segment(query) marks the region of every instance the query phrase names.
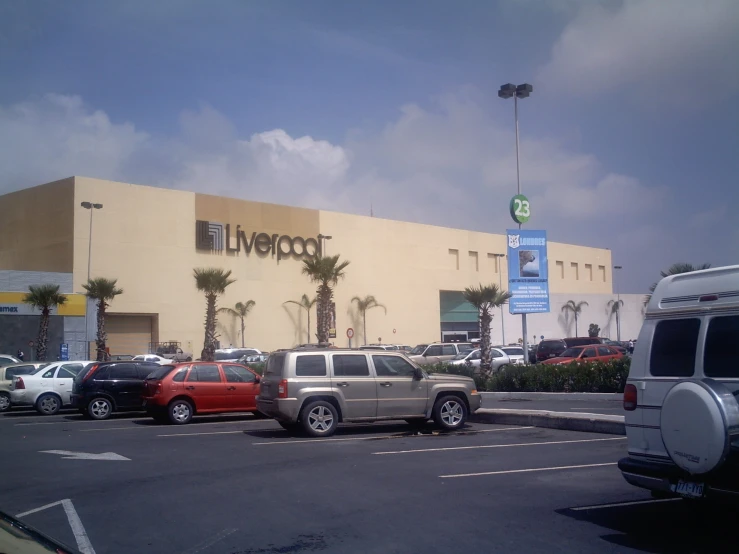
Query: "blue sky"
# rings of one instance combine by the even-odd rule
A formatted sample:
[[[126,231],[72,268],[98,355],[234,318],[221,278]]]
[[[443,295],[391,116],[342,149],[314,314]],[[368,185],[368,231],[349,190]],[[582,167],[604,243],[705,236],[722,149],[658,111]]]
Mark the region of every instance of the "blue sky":
[[[739,264],[739,64],[739,3],[734,0],[611,1],[551,0],[468,1],[278,2],[161,0],[157,2],[27,1],[0,4],[0,193],[75,174],[365,214],[372,204],[376,216],[494,232],[510,226],[506,204],[516,188],[512,104],[496,98],[500,83],[532,82],[535,93],[521,103],[522,187],[533,203],[532,227],[547,228],[550,239],[613,249],[615,263],[623,265],[623,290],[640,293],[672,262]]]

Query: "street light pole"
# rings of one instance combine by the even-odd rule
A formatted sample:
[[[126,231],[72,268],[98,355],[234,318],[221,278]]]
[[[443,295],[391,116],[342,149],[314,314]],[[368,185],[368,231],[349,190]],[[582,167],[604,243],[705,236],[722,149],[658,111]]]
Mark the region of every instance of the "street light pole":
[[[497,267],[499,274],[499,287],[502,292],[502,261],[504,257],[505,259],[505,254],[494,253],[493,256],[495,256],[497,263]],[[502,344],[505,345],[506,343],[505,339],[504,322],[504,309],[502,303],[500,307],[501,317],[501,322]]]
[[[621,339],[620,330],[620,310],[621,306],[620,295],[620,291],[619,291],[616,279],[617,271],[622,269],[622,266],[616,264],[614,267],[614,283],[614,287],[616,288],[617,298],[617,339],[620,343]]]
[[[81,202],[81,207],[90,210],[90,224],[89,229],[88,252],[87,282],[90,282],[91,272],[91,248],[92,240],[93,218],[93,214],[94,210],[103,208],[103,204],[87,202]],[[90,345],[88,330],[88,300],[86,297],[85,308],[85,347],[87,360],[90,358]]]
[[[326,240],[330,240],[334,237],[320,234],[319,235],[318,237],[320,241],[321,239],[321,255],[322,257],[326,257]]]

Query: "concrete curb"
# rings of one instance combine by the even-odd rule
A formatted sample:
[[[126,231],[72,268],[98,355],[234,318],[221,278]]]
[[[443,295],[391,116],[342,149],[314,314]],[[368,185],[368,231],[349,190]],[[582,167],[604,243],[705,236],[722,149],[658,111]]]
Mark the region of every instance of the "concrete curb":
[[[616,401],[621,402],[623,399],[623,393],[558,393],[536,392],[480,392],[480,395],[484,398],[492,401],[503,400],[555,400],[594,401]]]
[[[598,414],[558,412],[539,410],[478,409],[471,417],[472,422],[528,426],[608,434],[625,435],[624,416]]]

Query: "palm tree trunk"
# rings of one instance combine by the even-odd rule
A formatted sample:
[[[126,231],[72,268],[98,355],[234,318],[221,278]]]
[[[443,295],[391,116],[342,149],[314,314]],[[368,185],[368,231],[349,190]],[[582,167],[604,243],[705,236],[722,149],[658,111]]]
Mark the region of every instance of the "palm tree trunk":
[[[480,327],[481,365],[481,369],[486,372],[490,372],[491,362],[491,354],[490,331],[492,317],[488,306],[484,306],[480,313]]]
[[[366,347],[367,343],[367,338],[366,319],[366,311],[365,309],[362,313],[363,321],[363,326],[364,344]]]
[[[49,308],[43,308],[41,316],[37,340],[36,359],[39,361],[46,361],[48,336],[49,314]]]
[[[311,337],[311,326],[310,311],[310,307],[308,307],[307,310],[307,330],[308,338],[307,342],[310,343]]]
[[[215,331],[216,327],[216,294],[206,294],[206,314],[205,329],[204,346],[201,355],[201,360],[206,361],[214,361],[215,343],[216,335]]]
[[[575,337],[579,336],[578,333],[578,315],[576,311],[574,312],[575,318]]]
[[[245,340],[244,336],[245,330],[245,323],[244,318],[245,317],[241,316],[241,328],[242,344],[242,348],[246,347],[245,346]]]
[[[621,340],[620,333],[620,307],[619,309],[616,313],[617,325],[617,340],[619,341]]]
[[[97,350],[96,359],[98,361],[106,361],[107,359],[106,343],[107,339],[107,334],[105,330],[105,315],[106,304],[104,300],[98,301],[97,318],[96,352]]]
[[[318,320],[317,327],[318,325],[317,337],[319,343],[328,343],[329,315],[331,296],[331,290],[329,286],[325,284],[319,286],[317,293],[318,293]]]

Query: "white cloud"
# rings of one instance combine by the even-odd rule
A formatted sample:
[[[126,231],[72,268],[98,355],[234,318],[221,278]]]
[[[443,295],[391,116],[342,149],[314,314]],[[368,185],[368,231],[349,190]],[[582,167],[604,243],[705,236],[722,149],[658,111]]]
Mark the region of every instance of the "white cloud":
[[[641,95],[642,101],[681,103],[705,99],[727,98],[739,88],[739,72],[733,54],[739,50],[739,2],[732,0],[697,1],[693,0],[624,0],[614,9],[612,4],[583,3],[574,19],[565,28],[552,48],[551,61],[540,71],[538,81],[544,89],[553,89],[566,94],[591,95],[606,91],[620,91],[635,98]]]

